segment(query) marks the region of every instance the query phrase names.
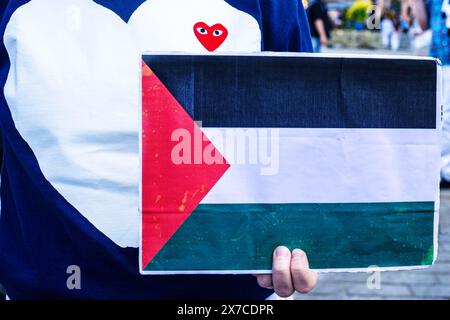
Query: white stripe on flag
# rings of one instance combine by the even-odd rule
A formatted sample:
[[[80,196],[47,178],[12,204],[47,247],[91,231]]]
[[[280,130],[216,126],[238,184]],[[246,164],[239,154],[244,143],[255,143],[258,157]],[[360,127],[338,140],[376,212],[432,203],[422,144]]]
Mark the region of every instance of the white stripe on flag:
[[[312,129],[279,128],[279,168],[277,173],[270,175],[263,175],[261,169],[269,165],[245,163],[244,164],[232,163],[230,168],[203,200],[202,203],[317,203],[437,201],[437,186],[439,182],[440,146],[439,131],[431,129]],[[236,162],[236,153],[232,154],[226,144],[226,136],[236,134],[236,129],[220,128],[201,128],[205,133],[227,159]],[[245,129],[240,131],[240,136],[245,135]],[[259,131],[272,129],[249,129]]]

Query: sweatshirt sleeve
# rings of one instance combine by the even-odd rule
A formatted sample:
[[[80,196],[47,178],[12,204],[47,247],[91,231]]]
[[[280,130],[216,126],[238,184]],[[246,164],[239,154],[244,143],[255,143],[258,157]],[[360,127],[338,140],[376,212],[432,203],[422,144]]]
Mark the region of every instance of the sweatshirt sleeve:
[[[309,26],[305,11],[301,0],[261,0],[260,4],[262,16],[263,48],[264,51],[293,52],[312,52],[312,47]]]

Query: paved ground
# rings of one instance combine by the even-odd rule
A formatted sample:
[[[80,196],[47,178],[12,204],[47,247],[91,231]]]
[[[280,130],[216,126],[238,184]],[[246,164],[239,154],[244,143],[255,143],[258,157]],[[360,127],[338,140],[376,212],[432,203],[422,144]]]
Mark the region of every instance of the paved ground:
[[[295,299],[450,299],[450,189],[441,190],[440,230],[439,235],[439,249],[437,262],[431,267],[425,270],[409,271],[385,272],[380,273],[380,289],[369,289],[367,285],[367,280],[370,274],[362,273],[321,274],[318,286],[310,295],[297,295]]]

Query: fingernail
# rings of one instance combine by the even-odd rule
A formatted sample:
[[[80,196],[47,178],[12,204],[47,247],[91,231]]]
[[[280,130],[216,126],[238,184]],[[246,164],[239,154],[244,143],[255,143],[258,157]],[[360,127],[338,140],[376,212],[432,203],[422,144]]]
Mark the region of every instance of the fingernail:
[[[305,254],[306,253],[302,250],[298,249],[294,249],[292,252],[292,256],[298,258],[303,257]]]
[[[290,252],[288,248],[283,246],[281,246],[277,248],[275,254],[278,257],[289,257],[290,253]]]

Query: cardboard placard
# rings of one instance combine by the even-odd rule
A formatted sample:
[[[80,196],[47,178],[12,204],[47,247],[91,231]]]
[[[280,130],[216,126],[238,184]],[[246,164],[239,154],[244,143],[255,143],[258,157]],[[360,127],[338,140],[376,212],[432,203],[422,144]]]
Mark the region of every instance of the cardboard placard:
[[[141,274],[222,273],[267,273],[271,271],[272,252],[279,245],[302,249],[307,252],[311,268],[323,271],[366,271],[368,267],[394,270],[421,268],[431,265],[437,256],[437,234],[439,199],[440,131],[440,64],[432,58],[345,56],[302,54],[207,55],[165,54],[142,55],[141,206]]]

